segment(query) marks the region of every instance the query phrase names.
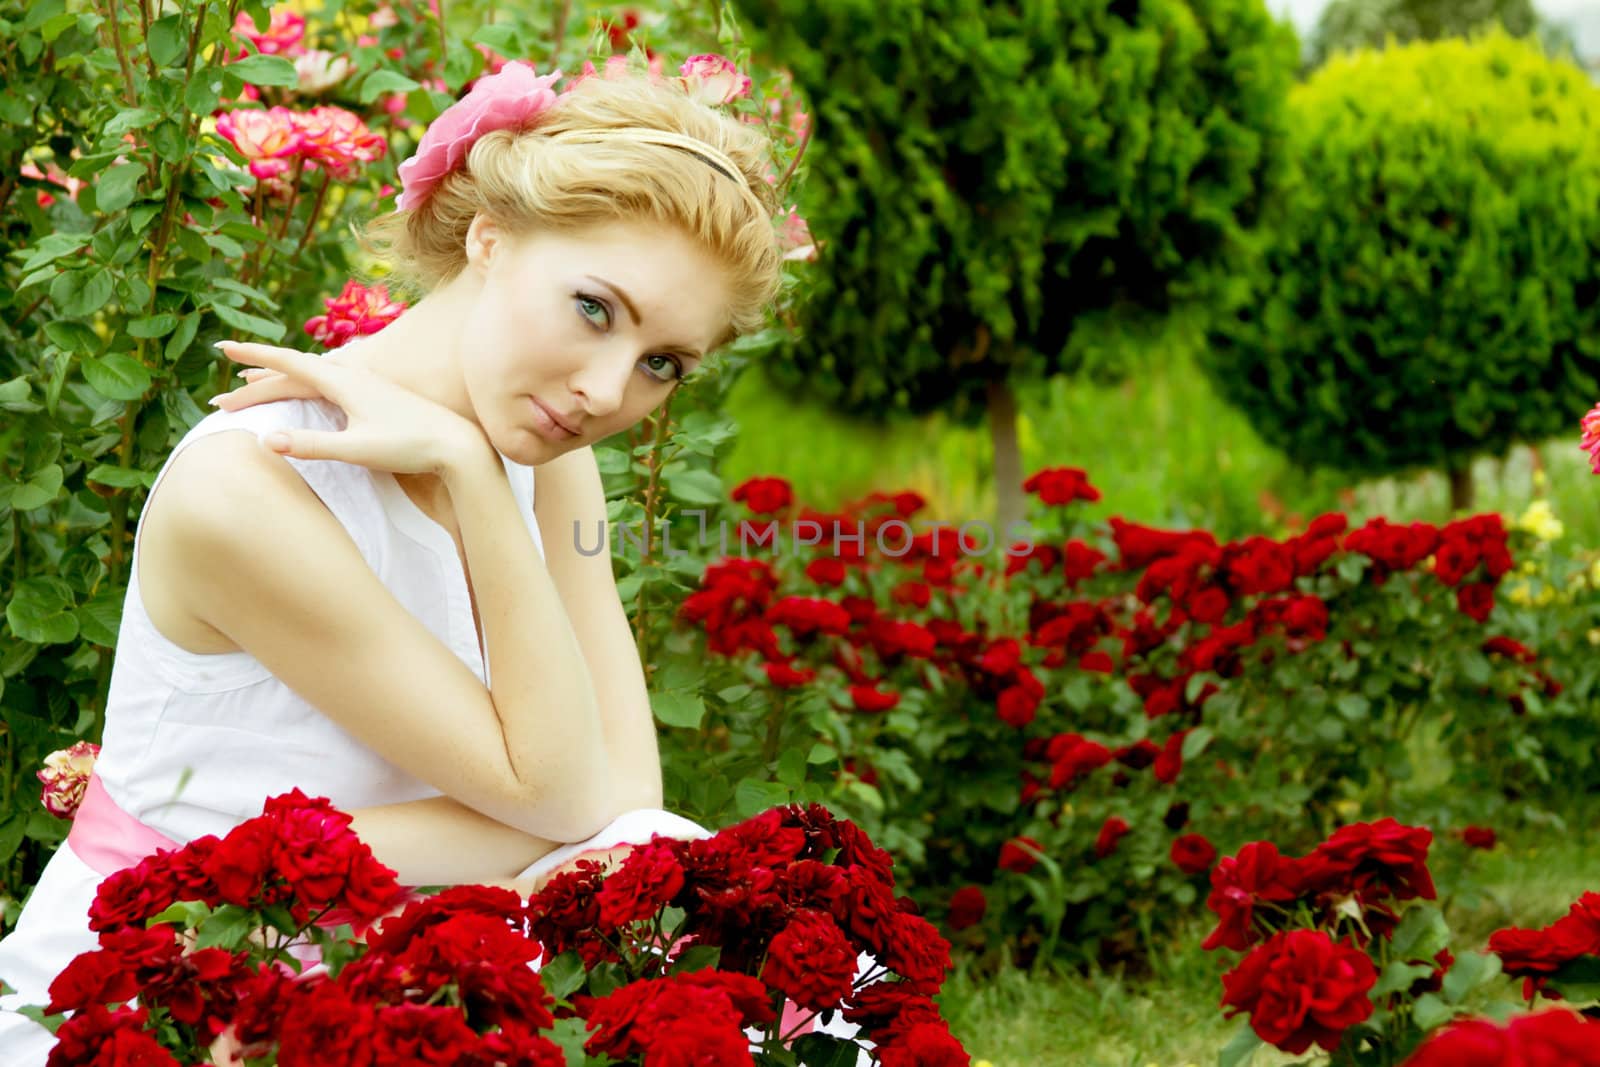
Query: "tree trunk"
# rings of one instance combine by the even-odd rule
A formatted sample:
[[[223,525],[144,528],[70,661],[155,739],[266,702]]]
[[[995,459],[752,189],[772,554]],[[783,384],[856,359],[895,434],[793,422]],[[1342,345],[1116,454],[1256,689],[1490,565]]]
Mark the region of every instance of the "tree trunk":
[[[1452,515],[1471,510],[1474,505],[1474,489],[1471,460],[1464,459],[1451,463],[1447,470],[1450,490],[1450,504]]]
[[[993,473],[996,492],[997,544],[1008,544],[1008,530],[1024,519],[1024,497],[1021,486],[1023,479],[1017,429],[1017,408],[1014,394],[1006,380],[990,380],[987,390],[987,414],[993,453]]]

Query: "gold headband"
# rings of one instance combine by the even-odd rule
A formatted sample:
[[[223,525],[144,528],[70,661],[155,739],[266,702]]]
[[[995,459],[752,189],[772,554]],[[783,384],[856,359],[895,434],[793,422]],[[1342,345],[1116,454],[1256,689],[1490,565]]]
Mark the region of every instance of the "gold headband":
[[[756,205],[762,214],[767,214],[767,208],[755,194],[742,170],[724,153],[700,139],[666,130],[644,127],[602,127],[591,129],[568,129],[547,136],[552,141],[592,142],[607,140],[631,140],[678,148],[696,155],[737,184]]]

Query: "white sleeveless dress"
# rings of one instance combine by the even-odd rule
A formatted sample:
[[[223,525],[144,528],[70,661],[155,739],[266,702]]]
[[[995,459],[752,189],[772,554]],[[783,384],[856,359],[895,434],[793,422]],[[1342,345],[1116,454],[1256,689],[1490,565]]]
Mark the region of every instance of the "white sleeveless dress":
[[[207,834],[222,834],[259,813],[266,798],[297,787],[347,810],[439,796],[441,791],[392,765],[282,683],[249,653],[197,654],[178,647],[155,629],[138,592],[138,530],[113,666],[97,773],[111,799],[132,816],[180,844]],[[396,598],[488,685],[468,588],[452,535],[415,506],[392,475],[352,463],[288,459],[343,525],[376,575]],[[0,999],[0,1063],[10,1067],[43,1067],[54,1037],[14,1009],[27,1004],[46,1005],[49,984],[73,957],[98,946],[86,917],[101,878],[63,843],[47,865],[14,930],[0,940],[0,977],[18,993]],[[156,488],[177,455],[193,441],[221,432],[302,428],[338,431],[346,426],[342,409],[324,400],[289,400],[206,416],[180,441],[158,475]],[[533,470],[501,455],[508,480],[526,521],[532,545],[544,552],[533,510]],[[284,545],[285,553],[305,552],[305,546]]]

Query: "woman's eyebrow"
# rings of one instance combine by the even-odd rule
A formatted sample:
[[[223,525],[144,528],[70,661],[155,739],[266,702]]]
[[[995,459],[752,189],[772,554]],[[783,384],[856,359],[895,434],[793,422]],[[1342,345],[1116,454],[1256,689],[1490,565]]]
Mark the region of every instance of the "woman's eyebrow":
[[[584,276],[615,294],[624,306],[636,326],[642,326],[642,318],[627,293],[619,286],[605,279],[592,275]],[[697,360],[703,360],[704,356],[699,350],[687,345],[676,344],[668,347]]]
[[[593,275],[588,275],[589,280],[601,285],[614,293],[620,300],[637,326],[642,326],[642,320],[635,306],[626,292],[614,283]]]

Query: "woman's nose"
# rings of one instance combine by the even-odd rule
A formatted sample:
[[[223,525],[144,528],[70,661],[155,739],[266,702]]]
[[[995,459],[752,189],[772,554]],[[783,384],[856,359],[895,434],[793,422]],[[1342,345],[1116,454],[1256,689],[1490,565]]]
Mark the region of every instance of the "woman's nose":
[[[591,417],[604,417],[617,411],[621,406],[634,370],[635,360],[630,351],[595,358],[577,372],[570,385],[572,392],[579,396],[585,412]]]

